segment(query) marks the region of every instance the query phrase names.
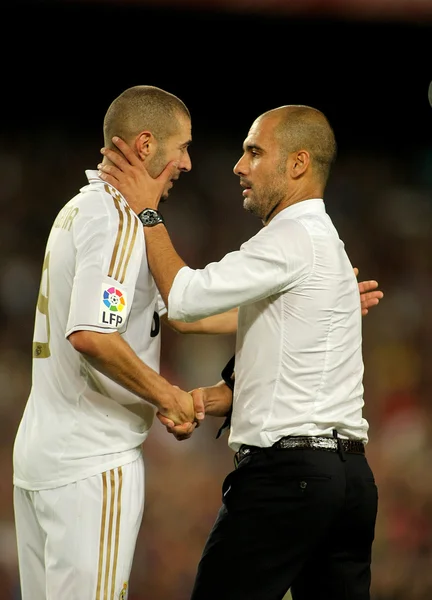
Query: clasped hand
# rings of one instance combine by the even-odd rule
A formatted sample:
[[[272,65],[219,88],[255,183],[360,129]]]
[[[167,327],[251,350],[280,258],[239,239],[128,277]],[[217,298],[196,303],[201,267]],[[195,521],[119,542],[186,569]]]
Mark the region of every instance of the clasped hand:
[[[186,420],[183,414],[178,420],[170,411],[163,411],[159,410],[156,415],[160,421],[166,428],[169,433],[173,434],[176,439],[180,441],[187,439],[191,436],[194,430],[199,426],[205,415],[203,388],[197,388],[188,393],[192,407],[192,416],[190,413]],[[187,393],[182,391],[174,385],[183,395]],[[179,419],[181,421],[187,421],[178,423]]]

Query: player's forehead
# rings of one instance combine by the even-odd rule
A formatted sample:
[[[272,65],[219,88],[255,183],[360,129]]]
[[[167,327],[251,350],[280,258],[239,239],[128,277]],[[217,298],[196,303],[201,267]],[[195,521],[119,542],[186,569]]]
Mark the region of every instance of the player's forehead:
[[[182,132],[189,135],[190,138],[192,130],[192,125],[191,118],[187,115],[181,112],[178,118],[179,127]]]
[[[178,119],[178,127],[176,128],[176,132],[173,137],[175,138],[176,142],[180,145],[189,145],[192,140],[192,126],[191,119],[187,115],[181,114]]]

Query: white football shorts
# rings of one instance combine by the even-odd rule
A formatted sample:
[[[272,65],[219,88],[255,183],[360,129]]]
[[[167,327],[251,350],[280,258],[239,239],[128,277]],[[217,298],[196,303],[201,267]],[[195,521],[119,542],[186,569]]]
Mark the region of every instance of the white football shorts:
[[[128,596],[129,580],[137,537],[142,521],[144,505],[144,465],[142,456],[131,463],[61,487],[42,491],[30,491],[14,487],[14,506],[22,600],[126,600]]]

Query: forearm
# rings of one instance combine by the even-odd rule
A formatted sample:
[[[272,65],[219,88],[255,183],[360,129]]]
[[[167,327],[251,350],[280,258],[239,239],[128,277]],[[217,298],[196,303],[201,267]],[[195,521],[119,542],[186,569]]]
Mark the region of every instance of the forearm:
[[[210,335],[223,334],[235,334],[237,330],[238,316],[238,309],[234,308],[224,313],[201,319],[197,321],[189,323],[173,320],[169,320],[165,314],[163,318],[164,322],[176,331],[180,333],[189,334],[206,334]]]
[[[147,257],[150,270],[166,306],[168,306],[168,297],[175,277],[180,269],[186,265],[174,248],[166,228],[163,224],[159,224],[153,227],[144,227]]]
[[[216,384],[216,385],[203,388],[203,394],[205,410],[205,414],[210,416],[223,417],[227,415],[232,406],[233,395],[231,390],[223,380]]]
[[[92,367],[137,396],[152,404],[159,410],[171,404],[174,390],[172,385],[160,375],[144,363],[118,333],[106,334],[80,331],[69,335],[69,340],[76,350],[80,352]]]

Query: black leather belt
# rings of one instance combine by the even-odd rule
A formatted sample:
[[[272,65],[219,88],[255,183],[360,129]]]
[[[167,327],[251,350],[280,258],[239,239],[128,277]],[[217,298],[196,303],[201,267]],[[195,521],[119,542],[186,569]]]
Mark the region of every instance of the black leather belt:
[[[290,436],[281,438],[271,448],[284,449],[304,449],[321,450],[333,452],[342,452],[360,454],[365,454],[365,447],[364,443],[358,440],[343,439],[339,437],[321,437],[303,436]],[[260,447],[246,445],[242,445],[235,455],[234,462],[236,467],[243,459],[252,454],[265,450]]]

